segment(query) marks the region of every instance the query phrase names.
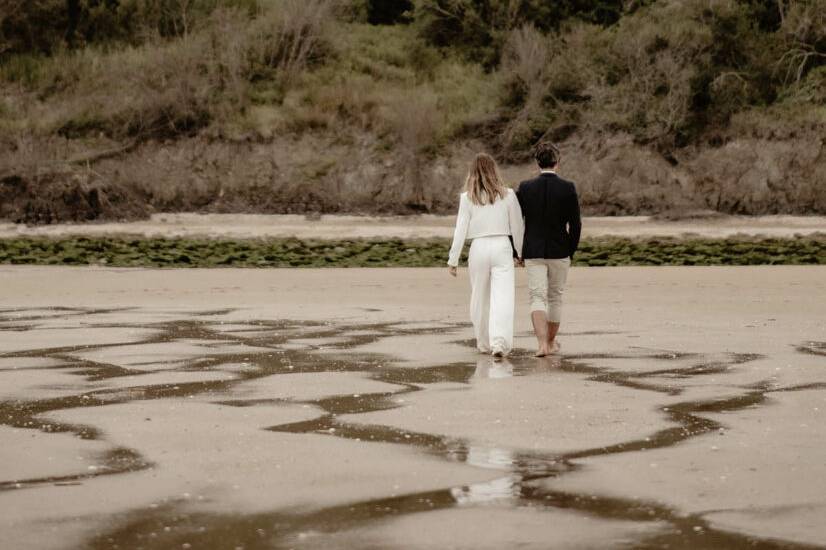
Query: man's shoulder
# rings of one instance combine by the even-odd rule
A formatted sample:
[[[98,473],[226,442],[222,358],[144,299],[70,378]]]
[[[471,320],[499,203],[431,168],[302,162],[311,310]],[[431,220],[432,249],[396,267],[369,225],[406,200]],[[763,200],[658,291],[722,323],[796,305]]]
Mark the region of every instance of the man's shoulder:
[[[520,182],[516,188],[518,190],[526,189],[534,185],[538,182],[540,178],[539,177],[535,177],[533,178],[527,179]]]
[[[576,185],[573,181],[563,178],[559,176],[556,176],[558,182],[564,187],[572,191],[576,192]]]

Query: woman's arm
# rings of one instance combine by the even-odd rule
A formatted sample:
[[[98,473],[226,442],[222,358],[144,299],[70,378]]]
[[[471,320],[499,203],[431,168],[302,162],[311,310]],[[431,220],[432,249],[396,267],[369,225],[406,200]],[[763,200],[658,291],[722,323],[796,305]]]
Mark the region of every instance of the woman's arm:
[[[514,247],[520,260],[522,256],[522,250],[524,235],[524,223],[521,208],[519,202],[515,193],[510,193],[508,199],[508,220]]]
[[[468,199],[463,195],[461,195],[459,209],[452,243],[449,254],[448,266],[454,267],[458,266],[459,261],[466,237],[470,219],[470,204]]]

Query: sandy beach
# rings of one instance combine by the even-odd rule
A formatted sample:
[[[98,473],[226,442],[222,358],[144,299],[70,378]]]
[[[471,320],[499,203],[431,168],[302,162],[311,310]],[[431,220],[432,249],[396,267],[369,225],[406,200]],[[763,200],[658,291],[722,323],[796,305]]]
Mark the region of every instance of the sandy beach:
[[[50,549],[93,548],[690,548],[822,548],[826,537],[826,270],[821,267],[659,268],[574,268],[570,274],[560,356],[533,359],[524,272],[518,272],[517,350],[501,363],[474,352],[466,314],[468,287],[464,269],[456,281],[440,269],[171,270],[0,266],[0,547]]]
[[[0,222],[0,239],[26,236],[109,235],[129,234],[146,236],[181,237],[207,236],[211,237],[234,238],[295,237],[310,239],[395,238],[452,238],[455,217],[430,215],[373,217],[369,216],[325,215],[314,218],[298,215],[208,214],[176,213],[153,215],[150,220],[121,223],[62,224],[33,226]],[[725,216],[677,221],[663,221],[645,216],[617,216],[613,217],[586,217],[583,221],[583,237],[677,237],[688,236],[714,238],[741,236],[788,237],[826,233],[826,216]]]

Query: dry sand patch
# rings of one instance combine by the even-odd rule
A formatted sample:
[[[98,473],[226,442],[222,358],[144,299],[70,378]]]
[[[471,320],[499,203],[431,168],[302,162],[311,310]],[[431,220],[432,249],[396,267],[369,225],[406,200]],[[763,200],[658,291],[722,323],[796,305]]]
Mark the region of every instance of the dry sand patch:
[[[216,370],[207,371],[164,371],[134,374],[108,378],[94,385],[96,390],[121,389],[150,386],[216,382],[233,380],[238,377],[233,373]]]
[[[302,373],[273,375],[254,379],[233,385],[226,396],[233,401],[283,400],[304,401],[314,400],[330,396],[349,396],[373,393],[390,393],[400,390],[399,386],[372,380],[362,373],[340,372],[329,372],[325,373]]]
[[[513,450],[530,450],[558,454],[589,448],[605,447],[628,440],[640,439],[654,432],[673,425],[667,418],[658,414],[656,408],[661,396],[653,392],[588,381],[584,376],[562,372],[549,365],[546,371],[529,376],[509,376],[500,364],[490,368],[491,359],[482,356],[477,363],[477,371],[485,369],[487,377],[474,377],[465,389],[448,388],[426,389],[405,396],[402,407],[382,411],[344,416],[340,420],[356,423],[390,426],[403,431],[440,434],[448,437],[467,440],[472,445]],[[497,368],[505,371],[497,377]]]
[[[125,223],[57,224],[34,226],[0,223],[0,237],[133,234],[148,236],[183,237],[207,236],[233,238],[290,237],[330,239],[375,238],[448,238],[452,236],[455,215],[381,216],[324,215],[315,220],[299,215],[162,213],[152,215],[151,219]],[[586,217],[583,224],[584,236],[679,236],[687,234],[711,237],[728,237],[736,235],[759,235],[789,237],[799,234],[826,233],[826,216],[720,216],[700,220],[668,221],[645,216]]]
[[[81,394],[89,390],[89,385],[85,383],[85,377],[76,373],[62,369],[29,369],[25,370],[12,370],[0,371],[0,401],[33,401]]]
[[[0,447],[0,483],[15,482],[38,479],[58,478],[76,475],[86,475],[99,464],[99,455],[111,447],[107,442],[91,440],[82,440],[71,434],[65,433],[47,433],[37,430],[0,426],[0,439],[4,442]]]
[[[354,348],[359,352],[383,355],[387,357],[387,363],[409,368],[431,365],[435,362],[446,364],[465,362],[473,358],[473,349],[454,342],[466,338],[465,334],[453,328],[440,330],[441,334],[426,334],[413,338],[404,335],[386,337],[371,343]]]
[[[89,328],[49,329],[35,331],[3,331],[0,340],[0,353],[24,352],[25,351],[74,347],[113,345],[142,341],[157,333],[151,329],[125,328],[111,328],[104,330]]]
[[[48,369],[65,365],[65,362],[51,357],[0,357],[0,371],[12,370],[35,369]]]
[[[74,352],[70,356],[83,360],[115,365],[140,370],[159,370],[179,368],[189,361],[213,355],[252,355],[262,353],[276,353],[274,349],[270,348],[256,347],[236,344],[232,341],[198,340],[181,339],[168,342],[151,343],[111,347],[83,352]]]

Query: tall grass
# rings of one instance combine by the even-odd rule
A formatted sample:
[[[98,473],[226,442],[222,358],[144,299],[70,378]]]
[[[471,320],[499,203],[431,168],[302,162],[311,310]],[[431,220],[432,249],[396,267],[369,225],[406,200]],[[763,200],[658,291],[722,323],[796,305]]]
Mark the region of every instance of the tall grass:
[[[3,66],[5,81],[17,82],[24,95],[32,130],[45,135],[56,133],[72,138],[101,133],[115,139],[139,139],[185,135],[232,116],[249,105],[251,84],[261,78],[290,80],[323,52],[327,22],[332,3],[328,0],[282,0],[271,3],[253,19],[246,11],[218,9],[179,39],[172,41],[157,40],[118,49],[88,48],[64,52],[36,62],[29,56],[20,57]]]

